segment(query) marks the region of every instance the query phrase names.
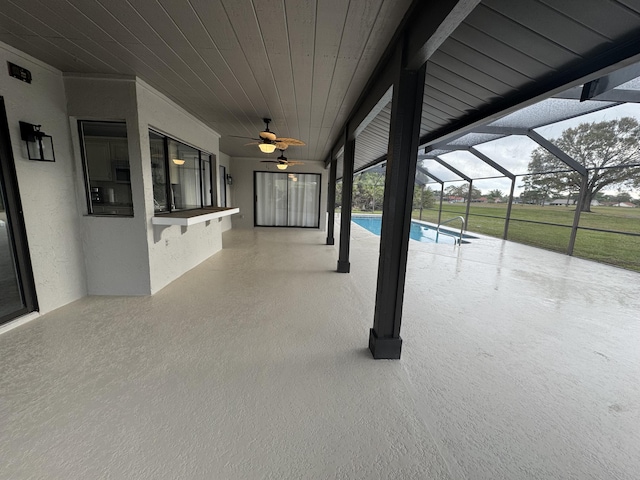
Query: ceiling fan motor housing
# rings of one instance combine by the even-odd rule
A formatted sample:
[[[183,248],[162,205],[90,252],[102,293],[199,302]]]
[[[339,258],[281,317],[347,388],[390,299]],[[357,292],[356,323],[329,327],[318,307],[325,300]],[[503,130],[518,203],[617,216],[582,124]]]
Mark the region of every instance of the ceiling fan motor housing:
[[[273,142],[277,138],[275,134],[269,130],[269,124],[272,120],[268,118],[264,118],[263,121],[264,121],[266,126],[264,131],[260,132],[259,136],[264,140],[269,142],[269,143]]]

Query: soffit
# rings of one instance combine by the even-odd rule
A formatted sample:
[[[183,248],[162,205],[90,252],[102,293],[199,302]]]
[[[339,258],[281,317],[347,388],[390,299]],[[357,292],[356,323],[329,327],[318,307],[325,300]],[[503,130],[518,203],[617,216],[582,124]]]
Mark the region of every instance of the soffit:
[[[303,160],[324,160],[373,70],[410,5],[412,0],[341,0],[264,2],[256,0],[54,0],[26,2],[15,0],[3,0],[0,12],[0,40],[66,72],[136,75],[193,114],[222,135],[220,149],[231,156],[247,156],[254,152],[240,139],[232,139],[227,135],[256,136],[263,128],[262,117],[272,117],[271,129],[281,136],[298,138],[307,143],[307,147],[297,147],[290,153]]]

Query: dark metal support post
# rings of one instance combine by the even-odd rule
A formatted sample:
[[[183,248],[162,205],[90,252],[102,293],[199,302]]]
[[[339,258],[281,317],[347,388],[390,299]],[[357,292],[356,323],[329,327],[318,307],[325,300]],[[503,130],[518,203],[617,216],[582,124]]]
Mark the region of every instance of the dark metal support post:
[[[369,347],[374,359],[400,359],[402,340],[400,335],[404,290],[415,177],[416,171],[426,64],[416,71],[400,70],[397,80],[394,84],[384,198],[375,311],[373,328],[370,330]]]
[[[419,218],[422,222],[423,207],[424,201],[424,193],[426,186],[427,185],[423,185],[421,189],[420,206]]]
[[[516,179],[515,176],[512,180],[510,191],[509,199],[507,208],[503,238],[506,241],[508,236],[508,231],[510,220],[513,201],[513,197],[515,188]]]
[[[581,214],[586,197],[586,193],[588,185],[588,173],[583,175],[581,185],[578,201],[576,205],[576,209],[575,213],[568,247],[567,252],[568,255],[573,255],[574,248]]]
[[[332,157],[330,161],[329,181],[328,185],[327,204],[328,220],[326,245],[334,245],[335,209],[336,185],[337,161]]]
[[[350,273],[350,268],[349,256],[350,242],[351,216],[352,204],[352,197],[354,170],[355,148],[355,138],[348,138],[349,129],[348,124],[345,130],[345,138],[343,162],[342,193],[340,236],[339,257],[336,270],[340,273]]]
[[[468,229],[468,221],[470,209],[471,199],[472,201],[473,184],[473,180],[469,180],[469,190],[467,198],[467,203],[465,215],[465,221],[464,230],[467,231]]]
[[[440,200],[439,204],[438,221],[438,226],[439,226],[441,222],[442,210],[443,201],[444,189],[444,181],[441,185]]]

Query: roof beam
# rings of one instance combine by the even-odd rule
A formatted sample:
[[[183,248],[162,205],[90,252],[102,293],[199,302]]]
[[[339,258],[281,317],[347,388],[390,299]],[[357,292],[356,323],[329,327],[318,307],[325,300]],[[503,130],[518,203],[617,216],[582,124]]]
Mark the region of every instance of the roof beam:
[[[419,165],[416,166],[418,167],[416,167],[419,172],[431,178],[442,185],[444,184],[444,182],[434,175],[429,172],[425,169]]]
[[[479,151],[473,147],[469,147],[468,151],[493,168],[512,180],[515,178],[515,175],[494,161],[486,155]]]
[[[387,159],[387,154],[385,154],[381,156],[366,164],[354,171],[354,174],[360,173],[366,171],[364,170],[370,169],[381,163],[385,162]]]
[[[555,145],[533,130],[528,131],[528,137],[551,153],[571,168],[585,177],[587,173],[586,168],[571,157]]]
[[[634,64],[608,74],[588,82],[583,86],[580,99],[581,102],[586,100],[597,99],[603,94],[608,92],[618,86],[640,76],[640,65]]]
[[[434,160],[441,165],[460,177],[461,178],[468,182],[472,182],[472,179],[466,175],[450,165],[439,157],[437,156],[432,159]]]
[[[392,100],[393,94],[392,88],[390,85],[387,90],[373,107],[369,111],[367,115],[360,121],[354,132],[354,136],[358,136],[378,115]],[[366,103],[361,110],[364,112],[368,107]],[[359,120],[359,115],[357,115],[353,118],[357,121]]]
[[[615,89],[598,95],[598,98],[593,98],[592,101],[605,102],[609,102],[618,104],[623,103],[640,103],[640,90],[621,90]],[[582,95],[582,88],[578,87],[574,87],[566,91],[553,96],[553,98],[558,98],[572,100],[580,100],[580,96]]]
[[[480,126],[473,129],[472,133],[494,134],[511,135],[528,135],[528,129],[524,128],[510,127],[496,126],[486,125],[484,126]]]
[[[429,59],[442,44],[475,8],[481,0],[441,0],[437,2],[424,2],[425,7],[420,9],[414,17],[409,28],[407,43],[408,47],[405,67],[410,70],[414,70],[426,63]]]

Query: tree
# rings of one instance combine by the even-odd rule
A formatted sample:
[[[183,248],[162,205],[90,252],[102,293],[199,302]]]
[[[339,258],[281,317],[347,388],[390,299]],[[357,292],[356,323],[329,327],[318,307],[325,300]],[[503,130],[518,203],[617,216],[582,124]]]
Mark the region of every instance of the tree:
[[[431,208],[434,206],[435,202],[433,191],[425,185],[422,186],[418,185],[414,185],[413,205],[413,209],[418,209]]]
[[[612,198],[615,202],[619,203],[624,202],[631,202],[632,198],[632,197],[628,192],[618,191],[618,194],[616,195]]]
[[[487,196],[490,202],[494,203],[499,200],[502,200],[503,196],[504,196],[502,191],[498,189],[493,189],[495,190],[491,190]]]
[[[455,185],[451,185],[445,189],[445,194],[448,196],[455,196],[464,198],[465,202],[468,197],[469,188],[469,184],[465,182],[465,184],[457,186]],[[472,187],[472,199],[478,198],[482,196],[481,191],[475,187]]]
[[[520,197],[522,202],[526,204],[544,205],[545,201],[549,199],[549,190],[542,188],[538,188],[527,185],[527,181],[525,178],[525,189]]]
[[[551,141],[567,154],[588,169],[587,184],[582,211],[590,212],[591,202],[602,188],[616,186],[630,186],[639,183],[640,167],[636,166],[640,161],[640,124],[633,118],[625,117],[615,120],[580,124],[576,127],[565,130],[560,137]],[[580,191],[582,180],[581,174],[571,170],[567,165],[544,148],[540,147],[532,152],[528,168],[531,175],[524,180],[525,191],[536,192],[545,197],[563,192]],[[564,169],[566,171],[558,173],[536,173],[539,172],[557,172]]]
[[[383,201],[385,176],[384,174],[375,172],[367,172],[357,176],[354,181],[353,198],[353,206],[360,206],[361,210],[366,210],[370,208],[373,212],[377,206],[381,206]]]

